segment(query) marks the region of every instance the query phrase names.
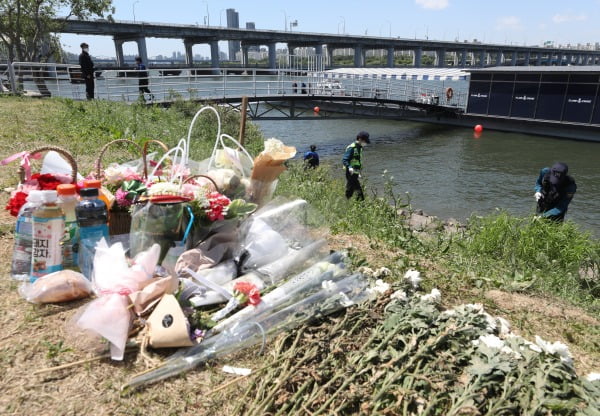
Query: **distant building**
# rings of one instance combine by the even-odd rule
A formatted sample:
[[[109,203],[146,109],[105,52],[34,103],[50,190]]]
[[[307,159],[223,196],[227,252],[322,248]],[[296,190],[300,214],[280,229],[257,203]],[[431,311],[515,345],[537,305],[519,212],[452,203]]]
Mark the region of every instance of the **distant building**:
[[[239,28],[239,14],[233,9],[226,9],[227,21],[227,28]],[[229,60],[235,60],[237,54],[240,49],[241,45],[240,41],[232,40],[228,41],[229,51]]]
[[[260,45],[251,45],[253,46],[249,46],[248,51],[251,53],[259,53],[260,51]],[[255,30],[255,23],[253,22],[246,22],[246,29],[253,30]]]

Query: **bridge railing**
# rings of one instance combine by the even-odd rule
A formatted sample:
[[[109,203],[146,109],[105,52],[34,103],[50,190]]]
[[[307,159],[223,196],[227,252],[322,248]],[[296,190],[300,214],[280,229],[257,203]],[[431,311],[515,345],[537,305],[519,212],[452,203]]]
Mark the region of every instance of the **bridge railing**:
[[[466,107],[467,81],[435,81],[364,77],[352,77],[339,79],[339,90],[331,91],[325,88],[326,81],[322,72],[310,73],[287,70],[274,70],[269,74],[263,74],[254,68],[245,71],[224,69],[200,70],[196,68],[183,69],[149,69],[143,72],[134,70],[110,70],[96,71],[95,84],[95,97],[103,100],[133,102],[142,98],[158,102],[163,101],[200,99],[207,100],[246,96],[254,97],[306,95],[331,95],[418,103],[462,108]],[[48,97],[63,97],[82,101],[86,98],[85,85],[79,65],[16,62],[8,65],[0,66],[0,78],[3,92],[8,92],[15,88],[27,94]],[[447,88],[453,88],[453,98],[447,99]],[[151,93],[139,90],[145,83]]]

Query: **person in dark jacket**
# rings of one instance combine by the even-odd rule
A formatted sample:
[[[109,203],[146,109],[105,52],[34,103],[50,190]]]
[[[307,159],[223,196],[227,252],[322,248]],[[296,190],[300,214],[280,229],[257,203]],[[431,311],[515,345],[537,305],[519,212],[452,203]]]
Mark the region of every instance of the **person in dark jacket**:
[[[358,132],[355,142],[346,147],[342,162],[345,169],[346,181],[347,181],[345,195],[349,200],[356,191],[358,200],[364,200],[364,195],[362,187],[359,180],[362,167],[362,155],[363,149],[368,144],[370,144],[369,133],[365,131]]]
[[[303,159],[305,164],[305,167],[311,168],[315,168],[320,165],[319,164],[319,156],[317,152],[316,151],[316,145],[311,145],[310,147],[310,151],[305,152]]]
[[[537,213],[543,217],[559,222],[563,221],[569,205],[577,189],[575,181],[572,177],[568,175],[568,166],[564,163],[560,162],[555,164],[550,168],[546,167],[541,170],[535,185],[535,192],[534,196],[537,201]]]
[[[85,42],[80,44],[82,51],[79,57],[79,64],[81,68],[81,73],[86,85],[86,98],[90,100],[94,99],[94,90],[95,86],[94,75],[94,65],[90,55],[89,54],[89,45]]]
[[[149,94],[151,100],[155,99],[153,95],[149,89],[148,84],[149,86],[149,74],[145,65],[142,61],[141,57],[137,56],[135,59],[135,70],[139,71],[137,73],[139,80],[139,92],[141,99],[145,101],[144,93]]]

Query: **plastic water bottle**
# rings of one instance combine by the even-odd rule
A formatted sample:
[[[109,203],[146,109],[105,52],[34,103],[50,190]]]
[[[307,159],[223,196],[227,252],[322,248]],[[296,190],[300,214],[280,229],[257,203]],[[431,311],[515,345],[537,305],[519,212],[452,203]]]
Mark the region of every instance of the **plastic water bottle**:
[[[42,191],[42,204],[33,211],[33,228],[32,251],[31,276],[30,281],[33,282],[43,276],[57,271],[62,270],[62,256],[61,241],[63,237],[65,228],[65,218],[64,213],[57,203],[58,199],[57,192],[50,190]]]
[[[62,184],[57,187],[58,199],[58,203],[65,215],[65,231],[62,242],[63,267],[69,269],[76,269],[78,264],[78,255],[79,229],[77,222],[75,210],[79,201],[75,185],[71,184]]]
[[[11,276],[15,279],[24,281],[29,279],[31,270],[32,242],[32,219],[33,211],[42,204],[42,192],[37,190],[30,191],[25,204],[21,208],[18,215],[16,224],[14,240],[14,246],[11,267]]]
[[[85,188],[80,191],[81,199],[75,208],[77,221],[79,228],[80,237],[78,259],[79,268],[86,278],[91,280],[93,275],[93,261],[97,242],[104,238],[107,242],[109,241],[108,222],[108,216],[106,204],[98,198],[98,188]]]

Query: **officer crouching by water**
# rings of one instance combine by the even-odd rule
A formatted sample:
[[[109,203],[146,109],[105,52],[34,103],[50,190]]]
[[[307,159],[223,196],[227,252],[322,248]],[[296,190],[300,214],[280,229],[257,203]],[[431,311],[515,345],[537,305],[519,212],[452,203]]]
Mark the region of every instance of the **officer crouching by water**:
[[[559,162],[555,164],[550,168],[545,167],[541,170],[535,186],[535,197],[537,201],[537,208],[536,212],[545,218],[560,222],[563,221],[569,205],[577,189],[575,181],[572,177],[568,175],[568,166],[564,163]]]
[[[357,194],[357,200],[364,200],[364,195],[362,187],[359,180],[362,167],[362,156],[363,148],[370,144],[369,133],[364,131],[358,133],[355,142],[346,147],[342,162],[345,169],[346,181],[346,188],[345,195],[349,200],[356,191]]]

